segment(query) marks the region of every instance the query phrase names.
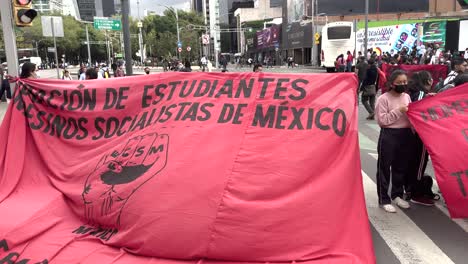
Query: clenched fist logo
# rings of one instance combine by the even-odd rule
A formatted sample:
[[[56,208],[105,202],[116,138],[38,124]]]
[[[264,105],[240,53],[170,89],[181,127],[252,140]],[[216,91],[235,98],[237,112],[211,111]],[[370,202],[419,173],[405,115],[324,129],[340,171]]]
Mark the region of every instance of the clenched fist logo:
[[[122,211],[133,194],[144,184],[150,180],[160,172],[166,165],[167,161],[169,137],[164,134],[151,133],[140,136],[137,136],[118,146],[111,152],[101,158],[95,170],[87,178],[82,195],[85,207],[85,216],[90,224],[103,224],[101,220],[110,217],[115,220],[116,226],[120,225]],[[103,220],[108,224],[108,220]]]

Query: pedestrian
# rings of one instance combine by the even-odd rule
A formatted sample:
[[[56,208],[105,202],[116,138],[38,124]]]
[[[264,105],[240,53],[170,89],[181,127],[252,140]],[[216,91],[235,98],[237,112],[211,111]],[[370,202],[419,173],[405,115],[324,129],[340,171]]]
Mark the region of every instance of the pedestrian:
[[[468,73],[461,73],[463,74],[459,74],[454,80],[454,85],[455,87],[468,83]]]
[[[223,56],[221,58],[221,63],[223,70],[226,70],[227,68],[227,63],[228,63],[226,58],[227,57]]]
[[[95,69],[91,68],[90,68],[85,72],[86,80],[98,79],[98,73]]]
[[[263,67],[262,64],[256,64],[255,66],[254,64],[253,72],[261,72],[263,71]]]
[[[119,65],[119,66],[116,72],[115,77],[125,77],[125,73],[123,69],[123,64]]]
[[[149,67],[146,67],[144,70],[146,75],[149,75],[150,74],[150,70]]]
[[[200,60],[202,68],[202,72],[205,72],[207,67],[207,61],[206,56],[202,56],[201,60]]]
[[[352,66],[354,58],[350,51],[347,51],[346,66],[346,72],[352,72]]]
[[[25,79],[37,79],[36,69],[36,64],[29,62],[25,62],[22,66],[21,71],[20,78]]]
[[[366,109],[369,114],[366,120],[374,120],[375,103],[377,88],[376,90],[376,85],[378,76],[378,72],[376,63],[374,59],[370,59],[368,63],[370,65],[366,71],[366,76],[363,82],[362,87],[362,95],[361,100]]]
[[[358,76],[359,84],[359,88],[363,87],[362,86],[362,84],[366,76],[366,72],[368,68],[368,63],[363,55],[358,58],[358,62],[356,66],[356,72]]]
[[[336,58],[335,65],[337,72],[345,72],[346,68],[345,59],[344,61],[344,56],[345,55],[341,54]]]
[[[9,103],[12,97],[11,92],[11,88],[9,83],[7,79],[4,79],[5,73],[3,68],[1,64],[0,67],[0,99],[2,99],[6,91],[6,102]]]
[[[414,203],[429,206],[434,205],[434,200],[430,197],[426,197],[424,192],[425,184],[424,177],[431,177],[424,175],[427,166],[429,155],[419,135],[415,131],[413,145],[414,149],[414,153],[410,168],[410,177],[405,185],[407,196],[413,204]],[[436,95],[430,92],[432,88],[433,80],[431,74],[426,71],[421,71],[413,74],[409,82],[408,90],[412,103],[420,100],[427,96]]]
[[[86,73],[87,69],[84,65],[82,68],[81,74],[79,76],[79,80],[85,80],[86,78]]]
[[[64,70],[64,73],[62,77],[62,80],[73,80],[73,79],[70,74],[68,70]]]
[[[111,68],[113,72],[114,76],[115,76],[118,66],[117,65],[114,61],[111,65]]]
[[[453,81],[457,76],[457,75],[465,72],[467,68],[467,62],[460,58],[458,58],[453,60],[452,64],[454,68],[453,69],[448,75],[446,79],[445,79],[443,83],[444,87],[453,82]]]
[[[414,136],[411,129],[411,125],[407,116],[408,106],[411,101],[410,96],[405,92],[407,89],[407,76],[405,72],[400,70],[395,70],[388,79],[388,91],[378,98],[375,111],[378,124],[381,128],[378,144],[377,185],[378,203],[386,212],[395,213],[397,209],[391,204],[392,199],[398,207],[406,209],[410,207],[409,203],[403,200],[404,184],[409,172],[409,161],[413,152],[412,140]],[[390,183],[390,179],[392,180],[391,197],[388,194]]]
[[[185,66],[178,71],[182,72],[192,72],[191,65],[191,63],[187,60],[186,60],[184,65]]]

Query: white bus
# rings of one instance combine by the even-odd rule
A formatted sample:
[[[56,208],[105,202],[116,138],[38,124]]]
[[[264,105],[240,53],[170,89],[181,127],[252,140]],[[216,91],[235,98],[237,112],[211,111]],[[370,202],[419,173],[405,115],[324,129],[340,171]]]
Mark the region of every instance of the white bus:
[[[353,22],[335,22],[325,25],[322,29],[322,48],[321,55],[322,67],[326,68],[327,72],[335,72],[335,62],[337,57],[342,54],[346,57],[347,51],[350,51],[353,55],[355,51],[355,34],[353,26]]]

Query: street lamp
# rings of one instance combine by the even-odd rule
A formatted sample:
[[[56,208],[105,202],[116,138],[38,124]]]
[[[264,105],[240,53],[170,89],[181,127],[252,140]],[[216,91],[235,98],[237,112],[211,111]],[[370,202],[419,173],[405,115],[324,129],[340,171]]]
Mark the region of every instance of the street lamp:
[[[77,20],[78,22],[86,24],[85,28],[86,38],[87,47],[88,57],[88,62],[90,66],[91,64],[91,58],[90,43],[89,39],[88,24],[93,24],[93,22],[85,21],[81,20]]]
[[[157,4],[159,6],[164,7],[175,14],[176,20],[177,35],[177,39],[178,43],[177,42],[178,46],[180,42],[180,33],[179,22],[178,13],[177,9],[170,7],[169,7],[165,5]],[[180,56],[180,52],[176,52],[178,53],[179,60],[181,59]]]

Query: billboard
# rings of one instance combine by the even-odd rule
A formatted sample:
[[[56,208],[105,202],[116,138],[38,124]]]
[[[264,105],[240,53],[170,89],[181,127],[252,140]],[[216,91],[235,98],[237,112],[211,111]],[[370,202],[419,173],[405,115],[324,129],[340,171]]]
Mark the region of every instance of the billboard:
[[[395,25],[371,28],[369,28],[368,35],[368,48],[373,48],[379,55],[383,53],[388,52],[393,53],[392,50],[396,52],[401,51],[404,47],[411,49],[417,41],[418,35],[418,30],[419,24],[411,24]],[[365,32],[363,28],[357,32],[357,44],[358,50],[364,51],[364,44]]]
[[[257,48],[261,49],[263,48],[267,48],[271,47],[278,46],[280,41],[280,26],[276,25],[272,25],[271,27],[264,29],[261,31],[257,31],[256,35],[257,39]]]
[[[412,49],[417,42],[419,36],[422,43],[426,45],[432,43],[439,44],[440,48],[444,48],[446,40],[446,29],[447,21],[430,21],[432,22],[417,23],[377,27],[369,28],[368,35],[368,48],[373,48],[379,55],[386,52],[394,53],[392,51],[397,52],[401,51],[403,48]],[[364,49],[364,42],[365,32],[363,28],[357,32],[357,49],[363,51]],[[422,32],[418,32],[421,30],[422,28]]]
[[[425,22],[423,25],[424,30],[423,31],[422,37],[422,41],[424,44],[435,43],[433,44],[438,44],[441,48],[445,47],[446,39],[446,33],[447,21],[436,21],[432,22]]]
[[[288,23],[296,22],[297,21],[301,20],[303,15],[304,15],[304,0],[287,0],[287,9],[286,7],[287,13],[287,19]]]

